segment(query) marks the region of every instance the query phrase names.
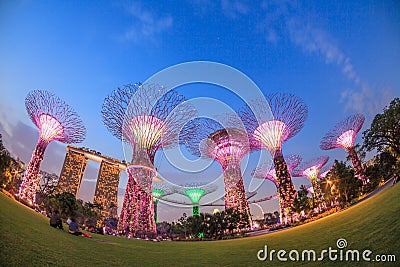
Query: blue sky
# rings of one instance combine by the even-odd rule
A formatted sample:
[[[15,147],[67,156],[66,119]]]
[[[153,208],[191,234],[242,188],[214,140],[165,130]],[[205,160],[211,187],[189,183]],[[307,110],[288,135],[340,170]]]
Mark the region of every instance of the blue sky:
[[[69,103],[81,116],[87,128],[87,138],[80,146],[85,146],[116,158],[123,159],[122,144],[109,133],[102,123],[100,112],[103,100],[115,87],[144,80],[163,69],[179,63],[202,60],[222,63],[241,71],[255,82],[264,93],[280,91],[293,93],[303,98],[309,108],[309,117],[303,130],[284,145],[284,154],[300,154],[304,161],[324,154],[344,161],[346,153],[342,150],[320,151],[319,144],[321,137],[339,121],[359,111],[367,117],[362,131],[368,128],[374,116],[395,97],[400,95],[400,4],[395,1],[215,1],[200,0],[175,3],[156,1],[0,1],[0,129],[6,147],[27,163],[39,135],[25,112],[24,99],[30,90],[43,89],[51,91]],[[241,100],[222,88],[209,86],[188,85],[178,89],[189,98],[204,96],[217,99],[237,109],[242,104]],[[59,174],[65,151],[65,145],[54,142],[48,147],[42,169]],[[88,201],[93,193],[97,164],[90,164],[82,188],[81,197]],[[189,209],[178,209],[162,205],[160,219],[173,219]],[[162,172],[174,174],[163,157],[158,156],[156,163]],[[262,203],[263,211],[275,211],[277,203]],[[210,173],[220,176],[221,168],[213,163]],[[175,173],[178,179],[202,180],[201,175],[187,178]],[[266,183],[263,190],[267,193],[274,191],[271,184]],[[245,184],[250,178],[250,171],[245,172]],[[120,186],[124,187],[127,179],[123,175]],[[361,142],[361,133],[356,141]],[[254,213],[260,213],[253,206]]]

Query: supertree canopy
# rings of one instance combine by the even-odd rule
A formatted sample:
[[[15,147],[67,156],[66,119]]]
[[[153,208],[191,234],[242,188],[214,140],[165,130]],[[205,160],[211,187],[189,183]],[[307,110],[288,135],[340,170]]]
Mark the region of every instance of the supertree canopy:
[[[157,208],[159,200],[163,197],[171,194],[175,193],[175,189],[171,186],[168,186],[167,183],[163,182],[154,182],[153,185],[152,193],[154,204],[154,213],[155,223],[158,223]]]
[[[336,148],[342,148],[346,150],[350,157],[354,170],[355,174],[358,179],[362,180],[364,186],[369,182],[367,177],[363,174],[363,166],[361,161],[354,148],[354,144],[355,138],[357,134],[360,130],[365,120],[365,116],[361,114],[356,114],[351,116],[350,116],[343,121],[339,122],[336,126],[323,137],[320,144],[320,148],[324,150],[328,150]]]
[[[250,213],[245,191],[240,167],[240,163],[244,155],[253,150],[258,148],[250,138],[245,130],[237,129],[240,125],[238,122],[238,117],[227,113],[225,122],[220,124],[216,120],[208,118],[198,118],[193,120],[187,125],[191,126],[194,125],[196,130],[196,135],[190,139],[185,139],[185,144],[189,151],[196,156],[214,159],[220,163],[223,169],[225,193],[224,201],[225,203],[225,209],[233,208],[246,215],[250,218]],[[250,219],[248,220],[249,226],[251,225]]]
[[[86,131],[82,121],[74,110],[62,100],[50,92],[42,90],[35,90],[28,93],[25,102],[26,109],[32,121],[39,129],[39,139],[27,168],[18,194],[20,199],[32,205],[35,201],[35,196],[38,185],[40,181],[38,174],[40,169],[40,165],[43,159],[45,150],[47,146],[51,141],[56,140],[65,143],[80,143],[85,139]]]
[[[330,157],[326,156],[321,156],[316,158],[315,158],[304,163],[303,163],[294,170],[293,171],[293,176],[298,177],[307,177],[310,181],[312,185],[313,189],[313,198],[316,204],[320,206],[323,202],[322,193],[320,186],[318,182],[318,176],[319,172],[324,165],[326,164]]]
[[[176,188],[177,192],[179,194],[187,196],[191,201],[193,206],[192,211],[192,216],[198,216],[200,215],[199,206],[199,202],[201,198],[207,194],[209,194],[217,190],[217,187],[213,184],[207,184],[207,185],[199,183],[189,183],[191,184],[186,184]]]
[[[127,166],[128,180],[128,184],[125,194],[123,207],[119,222],[119,228],[126,236],[152,236],[156,234],[156,227],[154,217],[154,205],[152,193],[152,180],[156,177],[157,173],[153,165],[156,151],[160,148],[171,147],[178,144],[178,135],[183,136],[192,134],[189,128],[187,132],[180,132],[186,121],[195,116],[195,109],[186,102],[184,97],[173,90],[168,90],[164,87],[153,84],[139,85],[127,108],[123,119],[122,128],[122,139],[131,144],[133,156],[131,163]],[[135,182],[138,186],[134,186]]]
[[[269,164],[265,163],[255,169],[254,170],[252,175],[257,178],[266,179],[267,179],[274,183],[278,190],[279,192],[279,186],[275,168],[273,167],[271,168]],[[289,173],[295,168],[299,165],[302,159],[299,155],[290,155],[286,157],[286,160]],[[283,208],[283,199],[279,198],[278,196],[280,211],[280,218],[283,223],[282,219],[283,220],[282,216],[285,212]]]
[[[249,134],[254,136],[254,139],[261,143],[271,154],[273,158],[274,167],[276,174],[276,178],[278,185],[279,198],[281,199],[281,210],[285,212],[281,216],[286,223],[291,220],[291,216],[293,212],[293,203],[296,193],[288,167],[282,153],[282,144],[287,140],[297,134],[303,127],[308,114],[308,109],[305,103],[298,97],[292,94],[279,93],[266,96],[267,104],[261,99],[253,101],[254,112],[247,105],[242,108],[239,113]],[[262,114],[268,113],[272,111],[273,119],[265,119]]]
[[[318,175],[318,178],[321,179],[325,178],[330,171],[332,170],[333,166],[334,165],[330,164],[328,165],[324,165],[326,166],[322,167]]]

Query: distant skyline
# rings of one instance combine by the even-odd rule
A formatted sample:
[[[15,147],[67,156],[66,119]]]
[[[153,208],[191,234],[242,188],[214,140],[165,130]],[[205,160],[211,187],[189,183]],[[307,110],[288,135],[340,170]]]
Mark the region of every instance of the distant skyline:
[[[196,61],[211,61],[228,65],[247,75],[266,94],[273,92],[291,92],[302,98],[309,108],[309,115],[304,127],[299,134],[283,145],[283,154],[298,154],[306,161],[322,155],[330,156],[329,162],[346,159],[346,152],[340,149],[322,151],[319,147],[320,140],[334,125],[350,115],[360,112],[367,117],[355,143],[361,143],[362,132],[369,128],[372,120],[395,97],[400,97],[400,3],[396,1],[234,1],[225,0],[217,1],[198,0],[175,3],[152,1],[1,1],[0,6],[0,132],[5,146],[13,155],[28,163],[38,137],[38,132],[25,110],[24,100],[29,91],[37,89],[47,90],[57,95],[75,109],[88,129],[85,142],[76,145],[90,148],[117,159],[124,159],[123,146],[103,125],[100,111],[104,98],[118,87],[129,83],[142,82],[161,70],[180,63]],[[205,97],[219,100],[236,110],[245,103],[242,99],[222,87],[208,84],[188,84],[176,89],[190,99]],[[159,150],[155,163],[160,172],[177,183],[200,182],[222,174],[221,168],[214,162],[205,173],[191,174],[176,172]],[[65,144],[52,142],[47,149],[41,169],[59,175],[65,155]],[[89,163],[79,197],[86,201],[92,201],[99,163]],[[159,203],[159,221],[178,219],[183,212],[191,214],[191,208],[180,209]],[[265,213],[278,210],[277,200],[260,204]],[[274,193],[275,186],[267,181],[262,186],[262,194],[266,195]],[[250,184],[252,168],[243,173],[246,186]],[[305,178],[293,178],[296,186],[309,183]],[[123,173],[120,184],[122,198],[127,179]],[[261,208],[251,205],[252,214],[261,215]],[[257,157],[258,151],[250,157],[250,168]],[[213,208],[200,207],[200,211],[212,212]]]

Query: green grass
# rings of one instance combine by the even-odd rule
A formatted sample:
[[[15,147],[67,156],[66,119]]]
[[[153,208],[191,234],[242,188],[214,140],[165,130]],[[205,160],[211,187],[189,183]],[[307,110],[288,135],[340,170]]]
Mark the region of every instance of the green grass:
[[[256,253],[266,245],[271,249],[299,250],[313,249],[318,252],[329,247],[336,248],[336,242],[338,238],[345,238],[348,243],[347,249],[370,250],[377,254],[395,254],[398,265],[400,261],[400,202],[400,184],[384,190],[371,198],[357,205],[342,212],[314,222],[283,231],[261,236],[233,240],[201,242],[149,242],[109,236],[93,235],[92,239],[69,235],[66,230],[62,231],[49,226],[49,219],[38,214],[10,199],[4,195],[0,193],[0,265],[5,266],[186,266],[235,266],[272,265],[285,264],[276,260],[272,263],[267,261],[261,262],[257,260]],[[321,262],[287,262],[286,265],[292,265],[314,266],[321,265]],[[336,264],[326,259],[323,266]],[[346,263],[350,266],[360,266],[360,263]],[[383,266],[396,266],[388,263]],[[344,261],[341,266],[346,265]]]

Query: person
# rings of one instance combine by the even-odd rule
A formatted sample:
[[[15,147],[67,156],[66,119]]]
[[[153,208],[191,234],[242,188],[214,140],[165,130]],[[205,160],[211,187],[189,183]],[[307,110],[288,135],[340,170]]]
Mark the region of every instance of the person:
[[[81,233],[83,232],[79,231],[79,226],[75,219],[76,218],[71,218],[71,221],[69,225],[69,233],[74,235],[79,236],[83,234]]]
[[[52,215],[50,219],[50,226],[55,227],[53,228],[58,228],[62,230],[63,230],[62,220],[61,220],[58,210],[55,210],[55,211]]]

